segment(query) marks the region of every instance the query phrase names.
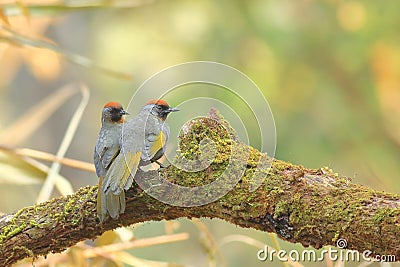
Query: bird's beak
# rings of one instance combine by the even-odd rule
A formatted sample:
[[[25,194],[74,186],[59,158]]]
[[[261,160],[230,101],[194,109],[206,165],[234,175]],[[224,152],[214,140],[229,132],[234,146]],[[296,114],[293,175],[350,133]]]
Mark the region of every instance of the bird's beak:
[[[181,111],[177,108],[170,108],[169,107],[168,112],[174,112]]]
[[[120,114],[125,115],[129,115],[131,114],[126,111],[122,109],[120,112]]]

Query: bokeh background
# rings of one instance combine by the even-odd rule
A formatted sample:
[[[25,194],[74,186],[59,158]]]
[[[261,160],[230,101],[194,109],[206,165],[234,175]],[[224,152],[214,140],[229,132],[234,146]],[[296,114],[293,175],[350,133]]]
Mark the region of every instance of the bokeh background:
[[[14,152],[38,155],[38,151],[12,150],[26,148],[56,154],[63,139],[71,138],[64,157],[91,163],[95,141],[100,127],[101,108],[107,101],[118,101],[126,106],[134,92],[146,79],[165,68],[188,61],[203,60],[221,62],[242,71],[256,83],[268,101],[275,118],[277,133],[276,158],[311,168],[329,167],[338,173],[352,178],[354,182],[393,193],[400,193],[400,14],[400,1],[315,0],[187,1],[182,0],[164,1],[4,1],[0,2],[0,199],[0,212],[8,213],[35,203],[47,175],[46,168],[52,164],[40,159],[41,164],[16,156]],[[61,266],[127,266],[137,260],[135,266],[165,266],[169,263],[181,266],[286,266],[280,262],[258,262],[256,254],[262,244],[302,251],[303,247],[278,240],[274,236],[248,229],[242,229],[218,220],[191,221],[183,219],[172,222],[149,222],[104,235],[101,239],[88,245],[107,244],[135,238],[139,239],[183,232],[190,233],[187,240],[160,245],[150,244],[144,248],[126,250],[129,254],[111,261],[100,256],[87,260],[83,255],[87,242],[64,253],[48,257],[47,261],[40,259],[37,266],[46,266],[50,261]],[[58,196],[85,185],[97,184],[96,174],[63,165],[57,178],[60,190],[55,187],[50,197]],[[324,262],[317,263],[299,262],[305,266],[358,266],[359,263]],[[234,106],[236,100],[219,91],[209,95]],[[79,90],[85,85],[90,93],[86,108],[81,112],[79,106],[84,106],[85,91]],[[190,99],[191,95],[181,92],[178,99]],[[177,98],[168,98],[171,105],[179,104]],[[75,129],[70,123],[73,116],[78,119]],[[180,127],[171,116],[170,127]],[[76,130],[66,135],[68,126]]]

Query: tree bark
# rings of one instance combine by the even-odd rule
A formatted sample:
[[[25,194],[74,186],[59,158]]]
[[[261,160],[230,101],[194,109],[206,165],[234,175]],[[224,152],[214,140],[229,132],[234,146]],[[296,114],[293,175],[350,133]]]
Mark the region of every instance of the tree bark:
[[[219,218],[239,226],[277,234],[280,238],[293,243],[299,242],[305,246],[321,247],[327,245],[335,245],[339,239],[345,239],[348,243],[346,248],[359,251],[370,250],[372,255],[395,255],[395,260],[400,261],[400,196],[375,190],[352,183],[349,178],[340,176],[327,168],[311,169],[274,159],[240,142],[231,132],[231,128],[216,111],[212,111],[208,117],[192,122],[180,137],[180,147],[181,153],[176,162],[182,162],[185,157],[195,160],[202,157],[199,142],[205,136],[213,140],[217,153],[211,164],[200,172],[185,172],[171,165],[159,171],[138,171],[137,176],[141,181],[160,181],[160,176],[176,184],[193,187],[208,184],[216,180],[231,159],[234,171],[245,163],[243,175],[229,192],[220,198],[208,204],[192,207],[181,207],[167,204],[150,196],[136,184],[126,192],[127,205],[125,213],[116,220],[108,219],[101,225],[96,215],[96,198],[97,186],[85,186],[70,196],[57,198],[34,206],[24,208],[15,213],[0,217],[0,264],[7,266],[24,258],[45,255],[51,252],[60,252],[82,240],[95,238],[108,230],[145,221],[173,220],[179,218]],[[174,188],[166,188],[162,193],[172,201],[181,197]],[[263,182],[255,191],[249,190],[256,180]],[[221,130],[221,124],[228,131]],[[205,161],[198,160],[200,166]]]

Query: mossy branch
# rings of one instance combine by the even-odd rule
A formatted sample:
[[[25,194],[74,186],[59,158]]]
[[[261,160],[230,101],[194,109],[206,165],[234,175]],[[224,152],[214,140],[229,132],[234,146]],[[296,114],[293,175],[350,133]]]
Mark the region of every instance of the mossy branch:
[[[369,250],[375,255],[395,255],[398,262],[400,258],[400,196],[373,190],[364,186],[351,183],[349,178],[341,177],[327,168],[311,169],[278,160],[274,160],[256,150],[241,143],[230,133],[229,126],[215,111],[211,111],[209,116],[192,123],[180,138],[181,158],[176,159],[178,163],[184,158],[196,159],[196,155],[202,157],[199,141],[206,137],[213,140],[217,150],[215,160],[202,172],[184,172],[178,168],[170,166],[162,170],[161,175],[177,184],[190,187],[212,183],[227,166],[232,151],[249,151],[244,159],[245,171],[236,185],[225,195],[212,203],[195,207],[182,207],[169,205],[152,198],[136,185],[127,192],[127,211],[117,220],[108,220],[100,225],[96,215],[96,196],[97,186],[89,186],[82,188],[71,196],[56,198],[41,204],[24,208],[14,214],[0,216],[0,263],[6,266],[24,258],[45,255],[51,252],[60,252],[82,240],[95,238],[108,230],[140,222],[149,221],[171,220],[184,217],[189,218],[219,218],[239,226],[267,232],[275,232],[280,238],[294,243],[299,242],[305,246],[321,247],[325,245],[335,245],[339,237],[347,240],[347,248],[360,251]],[[159,180],[159,173],[156,171],[138,172],[139,178],[145,181]],[[248,190],[256,178],[264,181],[255,191]],[[259,167],[266,162],[272,163],[271,169]],[[164,194],[181,197],[172,190]],[[241,157],[243,153],[238,153],[236,160]],[[232,162],[233,168],[240,163]],[[222,124],[228,131],[221,130]],[[239,149],[233,149],[236,145]]]

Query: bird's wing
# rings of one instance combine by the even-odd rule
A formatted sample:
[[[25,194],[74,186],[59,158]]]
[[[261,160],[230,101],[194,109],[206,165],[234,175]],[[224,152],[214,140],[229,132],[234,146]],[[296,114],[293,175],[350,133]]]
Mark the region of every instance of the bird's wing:
[[[112,163],[104,178],[102,188],[103,192],[107,193],[110,191],[115,195],[119,195],[125,188],[125,190],[129,189],[133,182],[133,178],[137,171],[140,162],[141,156],[141,152],[131,153],[133,152],[123,152],[118,155]]]
[[[97,177],[104,176],[106,171],[110,166],[113,160],[116,158],[120,151],[120,146],[116,144],[116,142],[108,137],[107,135],[106,137],[103,131],[102,133],[98,138],[95,148],[94,155],[94,160],[96,169]]]
[[[167,142],[168,134],[162,130],[160,130],[158,134],[154,133],[151,133],[146,137],[145,142],[143,149],[143,153],[142,157],[146,160],[151,160],[160,150],[164,148]]]
[[[120,152],[120,146],[113,146],[109,147],[104,147],[103,151],[102,152],[101,161],[105,169],[109,169],[110,166],[113,160],[117,157]]]

